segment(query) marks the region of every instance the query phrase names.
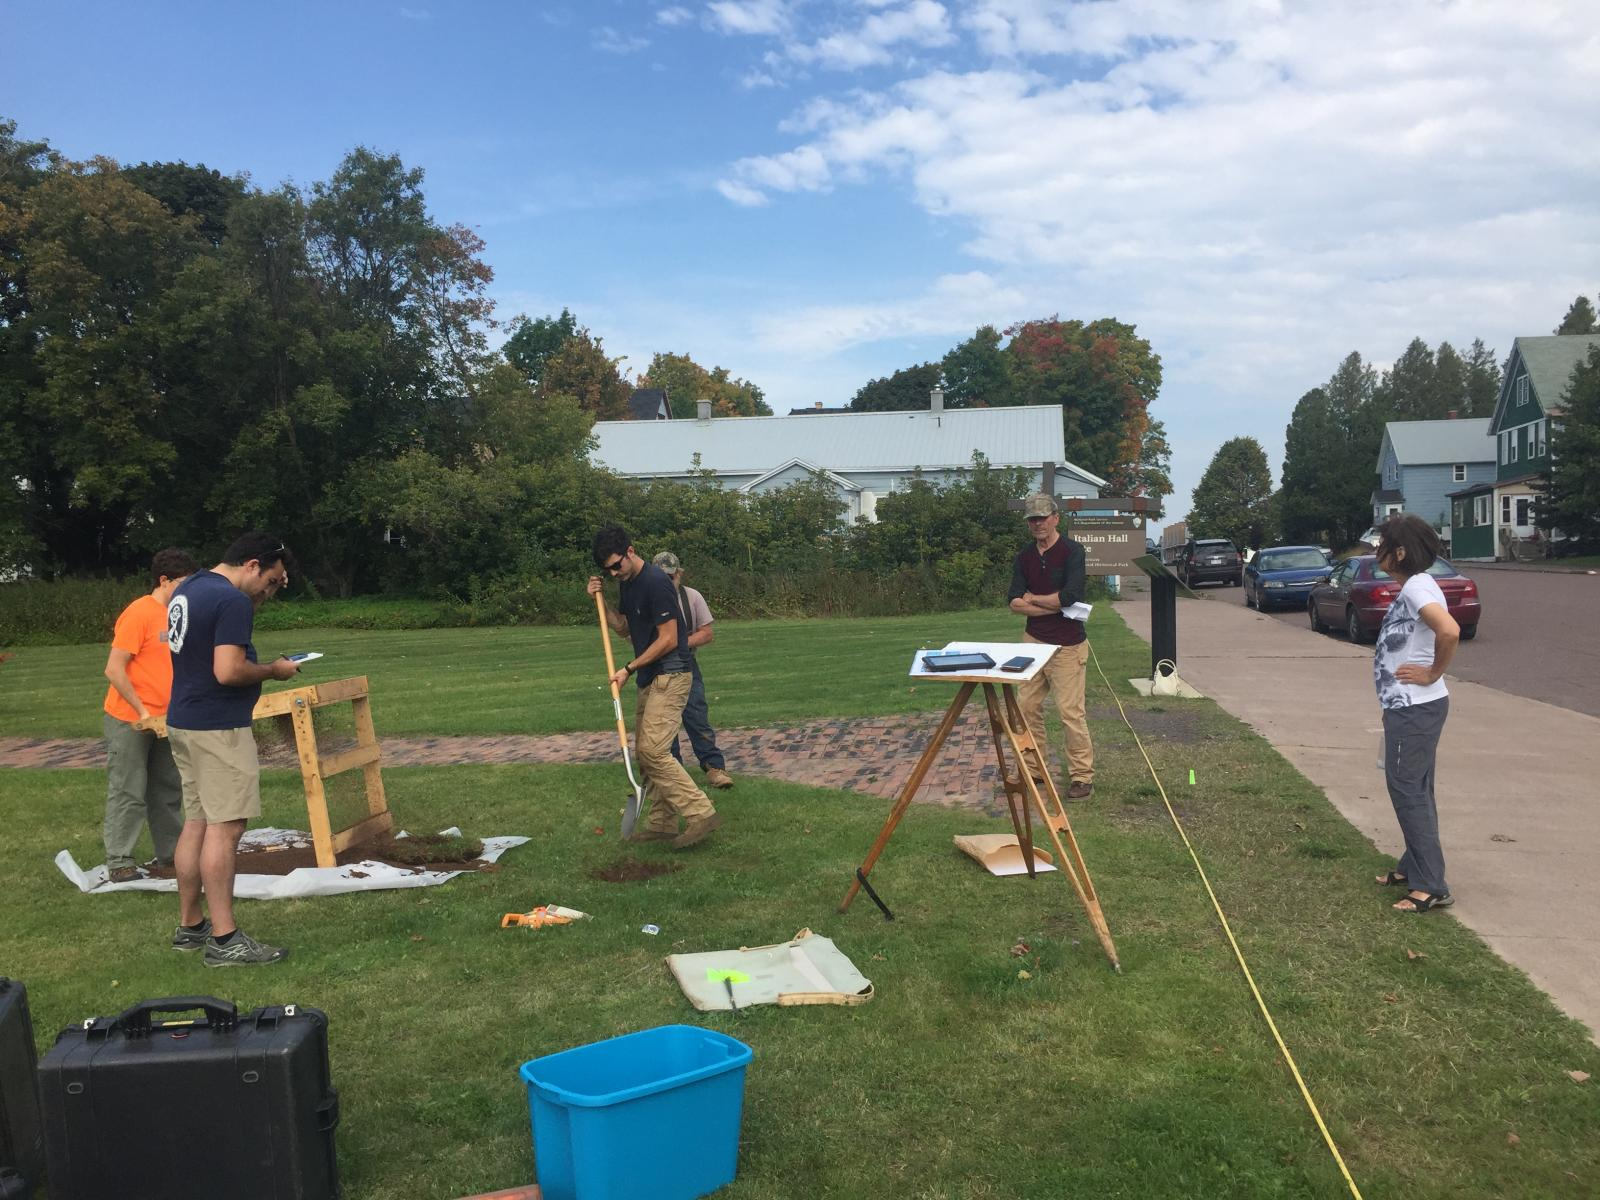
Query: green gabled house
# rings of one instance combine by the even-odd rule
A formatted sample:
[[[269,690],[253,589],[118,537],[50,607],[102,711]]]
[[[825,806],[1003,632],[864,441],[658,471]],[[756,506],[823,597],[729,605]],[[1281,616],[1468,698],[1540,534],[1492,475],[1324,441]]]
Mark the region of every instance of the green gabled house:
[[[1600,345],[1600,334],[1519,337],[1514,342],[1488,433],[1493,443],[1496,466],[1494,482],[1479,484],[1451,493],[1452,554],[1456,559],[1483,560],[1513,557],[1513,546],[1536,535],[1535,506],[1549,462],[1549,436],[1552,423],[1559,424],[1563,401],[1574,369],[1587,358],[1590,349]]]

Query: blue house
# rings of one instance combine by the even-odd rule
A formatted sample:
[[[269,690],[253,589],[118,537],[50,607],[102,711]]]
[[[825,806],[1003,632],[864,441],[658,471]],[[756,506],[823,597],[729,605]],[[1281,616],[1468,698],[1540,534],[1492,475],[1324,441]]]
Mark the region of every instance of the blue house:
[[[1377,525],[1394,512],[1409,512],[1433,524],[1448,543],[1452,535],[1452,494],[1480,483],[1492,483],[1496,475],[1495,450],[1488,417],[1424,421],[1395,421],[1386,423],[1378,460],[1379,488],[1372,493],[1373,525]]]

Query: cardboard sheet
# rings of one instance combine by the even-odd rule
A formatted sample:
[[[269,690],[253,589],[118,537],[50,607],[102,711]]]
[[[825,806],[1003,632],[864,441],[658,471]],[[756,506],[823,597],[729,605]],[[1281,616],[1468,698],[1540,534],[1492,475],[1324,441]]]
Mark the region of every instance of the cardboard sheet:
[[[1026,875],[1027,870],[1020,842],[1015,834],[984,834],[980,835],[958,835],[953,838],[954,845],[981,865],[992,874],[998,876]],[[1051,855],[1034,845],[1035,872],[1056,871]]]
[[[788,942],[769,946],[668,956],[666,962],[687,998],[697,1011],[723,1011],[763,1004],[786,1006],[823,1004],[852,1005],[864,1003],[873,996],[873,986],[831,940],[802,929]]]

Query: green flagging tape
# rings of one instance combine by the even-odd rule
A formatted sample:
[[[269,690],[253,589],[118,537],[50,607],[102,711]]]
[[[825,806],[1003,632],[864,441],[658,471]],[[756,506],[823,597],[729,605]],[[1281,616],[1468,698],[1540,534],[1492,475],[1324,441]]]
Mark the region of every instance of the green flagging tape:
[[[747,974],[737,970],[708,968],[706,973],[707,979],[714,982],[719,981],[726,981],[732,983],[747,983],[751,981],[751,977]]]

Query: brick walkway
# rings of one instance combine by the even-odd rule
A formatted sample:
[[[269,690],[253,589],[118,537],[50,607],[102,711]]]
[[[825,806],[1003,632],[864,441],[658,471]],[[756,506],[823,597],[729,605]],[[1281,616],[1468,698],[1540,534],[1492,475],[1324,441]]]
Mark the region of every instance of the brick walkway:
[[[940,713],[905,716],[825,720],[784,727],[723,730],[717,735],[732,772],[886,798],[897,796],[936,727]],[[615,762],[619,757],[614,732],[538,736],[516,735],[463,737],[383,738],[383,764],[390,767],[489,764]],[[1005,810],[987,719],[981,708],[967,711],[952,730],[940,758],[916,796],[916,801],[1003,815]],[[0,768],[104,768],[103,744],[98,740],[0,737]],[[288,746],[263,747],[262,761],[269,766],[293,767],[295,758]]]

